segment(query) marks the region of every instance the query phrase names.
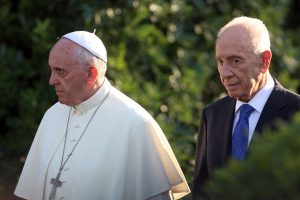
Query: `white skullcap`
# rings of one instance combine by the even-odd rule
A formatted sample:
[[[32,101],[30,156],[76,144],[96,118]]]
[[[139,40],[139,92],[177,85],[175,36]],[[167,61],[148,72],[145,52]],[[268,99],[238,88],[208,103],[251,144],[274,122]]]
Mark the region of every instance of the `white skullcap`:
[[[106,63],[107,63],[107,53],[106,49],[104,45],[100,39],[96,34],[85,31],[76,31],[69,33],[61,37],[66,38],[67,38],[81,46],[88,50],[91,53],[97,57],[101,59]]]

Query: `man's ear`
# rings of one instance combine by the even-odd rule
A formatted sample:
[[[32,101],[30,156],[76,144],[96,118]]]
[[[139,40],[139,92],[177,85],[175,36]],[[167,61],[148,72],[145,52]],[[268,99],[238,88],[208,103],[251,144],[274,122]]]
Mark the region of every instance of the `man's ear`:
[[[88,70],[88,75],[87,84],[90,86],[94,85],[94,84],[96,81],[99,73],[97,68],[94,66],[90,66]]]
[[[264,73],[269,69],[270,63],[272,56],[272,54],[270,50],[267,50],[263,52],[262,55],[261,66],[260,70],[263,74]]]

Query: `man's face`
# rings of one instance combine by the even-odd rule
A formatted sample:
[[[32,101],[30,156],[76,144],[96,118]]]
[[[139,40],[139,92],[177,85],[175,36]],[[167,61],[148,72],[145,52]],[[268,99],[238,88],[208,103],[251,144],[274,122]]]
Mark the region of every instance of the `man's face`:
[[[229,95],[230,96],[242,101],[246,102],[250,100],[262,86],[261,85],[262,80],[261,65],[262,60],[260,56],[255,55],[253,48],[250,42],[249,37],[245,31],[242,31],[237,28],[233,28],[224,32],[218,39],[216,43],[216,56],[218,68],[221,80]]]
[[[75,58],[74,49],[78,47],[76,46],[77,45],[66,39],[61,39],[52,49],[49,55],[49,60],[48,60],[51,71],[51,76],[49,82],[49,84],[55,88],[56,94],[60,103],[65,104],[71,106],[76,105],[82,102],[86,99],[87,86],[88,70],[84,69],[83,67],[79,65]]]

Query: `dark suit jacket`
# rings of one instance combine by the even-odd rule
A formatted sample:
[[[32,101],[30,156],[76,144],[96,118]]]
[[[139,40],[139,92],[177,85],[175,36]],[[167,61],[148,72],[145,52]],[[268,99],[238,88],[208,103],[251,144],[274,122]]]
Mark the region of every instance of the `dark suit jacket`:
[[[194,177],[192,189],[193,199],[199,199],[201,193],[203,188],[203,183],[211,177],[215,169],[225,165],[231,154],[231,140],[236,99],[226,96],[204,109],[202,113],[201,121],[198,133],[198,136],[196,152],[196,160],[193,177]],[[286,121],[290,120],[293,114],[300,110],[300,96],[285,89],[275,80],[275,87],[267,101],[264,107],[260,117],[257,123],[253,137],[258,133],[260,133],[263,129],[268,127],[272,129],[276,129],[276,119],[280,119]]]

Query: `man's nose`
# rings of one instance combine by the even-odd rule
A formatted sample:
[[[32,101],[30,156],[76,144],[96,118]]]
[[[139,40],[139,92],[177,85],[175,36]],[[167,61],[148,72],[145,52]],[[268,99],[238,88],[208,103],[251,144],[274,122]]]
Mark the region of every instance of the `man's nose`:
[[[49,84],[52,86],[56,85],[58,82],[58,80],[55,74],[56,73],[51,72],[51,74],[49,80]]]
[[[231,77],[233,74],[230,67],[226,64],[221,65],[223,66],[218,67],[219,71],[221,77],[226,78]]]

